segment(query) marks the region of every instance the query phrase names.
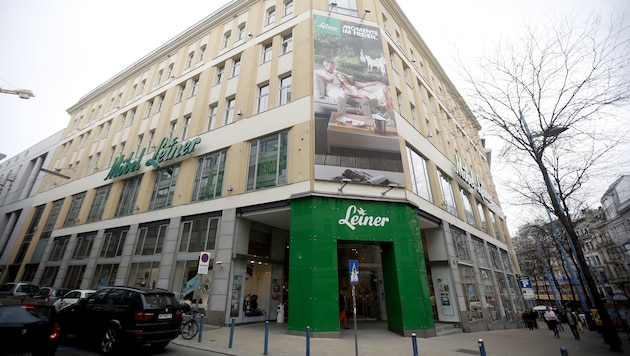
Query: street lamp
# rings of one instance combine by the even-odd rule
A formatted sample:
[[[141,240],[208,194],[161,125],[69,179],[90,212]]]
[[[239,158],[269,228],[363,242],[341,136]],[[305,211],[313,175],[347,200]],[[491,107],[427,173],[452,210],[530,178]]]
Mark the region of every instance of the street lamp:
[[[599,313],[603,326],[602,334],[605,342],[609,344],[612,351],[621,351],[621,342],[615,328],[599,294],[591,290],[591,286],[595,284],[589,270],[582,267],[585,265],[583,253],[577,253],[579,252],[573,242],[573,238],[577,239],[575,232],[562,205],[555,187],[552,183],[542,157],[544,147],[539,150],[528,127],[522,112],[519,112],[520,116],[520,120],[531,147],[534,153],[534,158],[543,176],[548,193],[551,199],[552,206],[556,209],[558,219],[562,224],[577,265],[586,287]],[[554,138],[559,134],[567,130],[567,127],[550,127],[541,134],[545,138],[549,137]],[[588,314],[589,310],[586,305],[584,298],[580,296],[581,305],[585,314]],[[576,285],[576,286],[580,292],[580,285]],[[562,243],[559,244],[563,250]],[[570,264],[566,263],[569,269]],[[558,240],[559,236],[555,234]]]

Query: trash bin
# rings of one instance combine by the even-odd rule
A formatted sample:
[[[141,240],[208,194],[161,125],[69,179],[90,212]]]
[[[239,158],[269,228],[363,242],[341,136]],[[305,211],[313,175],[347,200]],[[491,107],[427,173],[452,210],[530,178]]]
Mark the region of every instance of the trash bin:
[[[284,305],[282,304],[278,304],[277,309],[277,323],[279,324],[284,323]]]

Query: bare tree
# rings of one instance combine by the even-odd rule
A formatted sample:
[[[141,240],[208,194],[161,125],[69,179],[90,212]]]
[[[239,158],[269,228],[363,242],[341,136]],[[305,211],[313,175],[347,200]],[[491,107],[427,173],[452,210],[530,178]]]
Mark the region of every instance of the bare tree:
[[[591,192],[584,189],[593,179],[602,179],[604,170],[610,170],[616,147],[628,137],[628,132],[623,132],[621,122],[626,121],[630,99],[630,30],[621,18],[612,19],[607,27],[594,15],[582,22],[566,17],[559,19],[542,19],[540,23],[530,26],[521,38],[515,38],[498,45],[494,53],[482,59],[478,70],[465,69],[464,74],[472,92],[469,100],[476,116],[490,124],[489,129],[505,143],[500,155],[515,168],[511,188],[521,197],[521,203],[537,205],[544,204],[557,218],[573,246],[566,247],[567,251],[573,251],[589,289],[596,284],[588,269],[574,227],[572,212],[579,212],[580,206]],[[594,303],[602,319],[604,339],[614,351],[622,350],[619,337],[598,293],[591,293]],[[544,193],[548,198],[539,199]],[[562,136],[557,133],[567,130]]]

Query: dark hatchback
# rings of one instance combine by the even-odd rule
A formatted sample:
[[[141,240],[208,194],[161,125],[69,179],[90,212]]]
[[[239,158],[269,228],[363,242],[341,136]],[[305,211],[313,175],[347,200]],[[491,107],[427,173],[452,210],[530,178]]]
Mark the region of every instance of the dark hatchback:
[[[23,355],[46,356],[55,354],[59,343],[60,329],[56,319],[56,312],[52,305],[44,301],[24,296],[16,297],[0,297],[0,355]]]
[[[59,320],[63,336],[70,334],[88,338],[94,340],[100,351],[105,354],[118,353],[122,345],[150,344],[153,349],[158,350],[164,349],[170,341],[179,336],[182,317],[182,310],[180,304],[173,293],[167,290],[132,287],[115,286],[98,289],[93,295],[59,311]]]

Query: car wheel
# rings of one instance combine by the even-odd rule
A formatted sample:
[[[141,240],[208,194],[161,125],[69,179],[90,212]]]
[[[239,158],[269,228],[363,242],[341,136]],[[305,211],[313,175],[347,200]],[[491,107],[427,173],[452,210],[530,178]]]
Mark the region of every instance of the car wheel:
[[[119,342],[118,337],[118,332],[116,328],[111,326],[106,329],[102,335],[101,341],[100,350],[103,354],[111,354],[116,351]]]
[[[163,342],[159,342],[151,343],[151,349],[154,351],[161,351],[165,349],[165,348],[169,343],[169,341],[161,341]]]

